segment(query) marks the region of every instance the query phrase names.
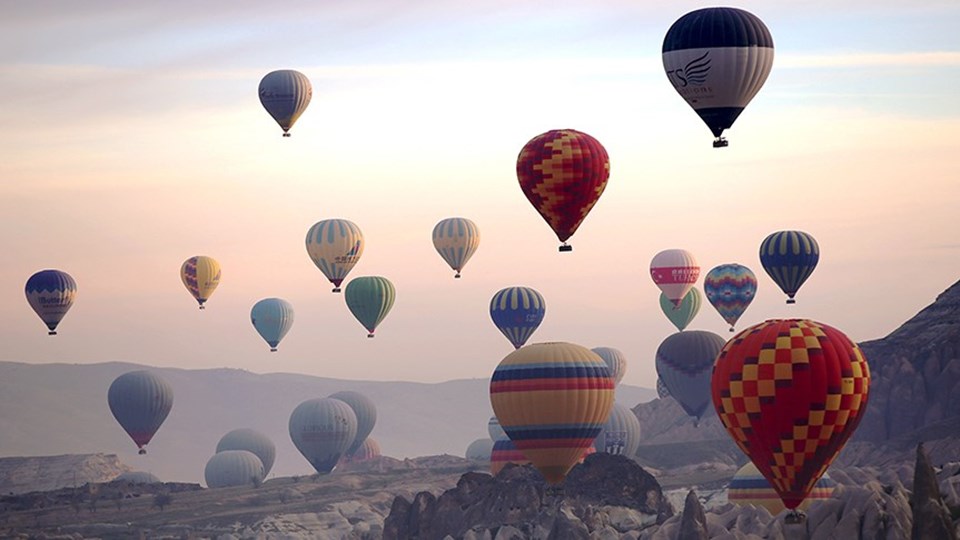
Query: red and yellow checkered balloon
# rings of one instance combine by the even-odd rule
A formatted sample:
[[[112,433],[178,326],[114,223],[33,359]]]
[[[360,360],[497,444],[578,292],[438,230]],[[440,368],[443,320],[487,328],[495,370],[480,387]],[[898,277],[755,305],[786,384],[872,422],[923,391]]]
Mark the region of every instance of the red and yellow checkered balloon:
[[[859,347],[840,331],[815,321],[793,319],[789,320],[769,320],[744,330],[726,344],[714,365],[712,380],[712,398],[719,417],[736,443],[749,457],[778,493],[787,508],[794,509],[802,502],[854,431],[866,410],[870,378],[868,364]]]
[[[517,173],[521,188],[528,199],[555,232],[561,242],[565,242],[577,229],[599,198],[606,186],[610,170],[608,154],[601,144],[591,136],[573,129],[548,131],[530,140],[523,148],[518,158]]]

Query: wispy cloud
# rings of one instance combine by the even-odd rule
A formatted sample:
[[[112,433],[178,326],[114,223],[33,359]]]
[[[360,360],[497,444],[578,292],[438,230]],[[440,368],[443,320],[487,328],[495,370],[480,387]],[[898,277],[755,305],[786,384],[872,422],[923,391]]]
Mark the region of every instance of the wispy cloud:
[[[860,52],[855,53],[845,52],[809,54],[778,54],[775,61],[776,68],[790,69],[864,67],[960,67],[960,51],[933,51],[913,52],[890,53]]]

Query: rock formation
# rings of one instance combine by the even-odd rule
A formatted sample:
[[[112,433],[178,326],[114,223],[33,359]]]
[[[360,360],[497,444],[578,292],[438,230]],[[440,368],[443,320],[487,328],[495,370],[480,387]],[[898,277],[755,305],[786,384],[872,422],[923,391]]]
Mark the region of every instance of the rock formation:
[[[708,535],[706,519],[704,510],[695,493],[692,489],[687,495],[681,520],[678,540],[708,540]]]
[[[48,491],[68,487],[77,487],[89,483],[107,482],[125,472],[132,471],[130,467],[120,462],[115,454],[94,454],[0,458],[0,494],[18,494],[36,491]]]
[[[913,492],[910,499],[910,504],[913,514],[912,540],[957,540],[956,531],[950,516],[950,512],[944,503],[939,490],[936,475],[923,449],[923,445],[919,444],[917,448]]]

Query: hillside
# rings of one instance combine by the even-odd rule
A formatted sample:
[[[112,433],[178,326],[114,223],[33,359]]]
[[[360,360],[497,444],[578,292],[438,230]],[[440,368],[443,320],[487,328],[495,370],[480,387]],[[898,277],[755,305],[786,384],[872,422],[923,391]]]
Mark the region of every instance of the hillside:
[[[174,389],[174,407],[143,457],[137,455],[135,446],[115,421],[106,403],[107,388],[119,374],[145,366],[124,363],[35,365],[0,361],[0,456],[115,453],[121,461],[135,469],[152,472],[165,481],[202,482],[204,467],[221,436],[234,428],[247,427],[259,430],[271,438],[278,449],[272,476],[304,475],[314,472],[290,441],[287,425],[290,413],[302,400],[326,396],[339,390],[357,390],[369,396],[378,406],[378,422],[372,434],[379,442],[385,455],[401,458],[445,453],[461,457],[470,442],[486,435],[490,410],[487,379],[458,380],[433,384],[402,382],[347,381],[294,374],[257,374],[235,369],[193,370],[162,368],[155,369]],[[654,398],[653,390],[622,385],[618,390],[618,399],[629,406]]]

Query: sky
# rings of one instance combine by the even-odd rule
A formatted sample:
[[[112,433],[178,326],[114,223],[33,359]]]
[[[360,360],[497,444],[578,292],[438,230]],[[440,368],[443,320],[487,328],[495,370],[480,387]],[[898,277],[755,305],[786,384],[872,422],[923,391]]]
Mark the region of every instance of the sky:
[[[729,148],[713,150],[709,131],[669,84],[661,63],[661,40],[674,19],[703,5],[690,2],[337,1],[284,3],[284,8],[243,0],[202,2],[1,2],[0,58],[0,359],[30,363],[127,361],[157,366],[302,373],[343,379],[433,381],[488,377],[512,347],[489,320],[488,301],[499,288],[526,284],[546,297],[547,317],[531,341],[563,341],[622,349],[630,362],[624,383],[654,387],[656,346],[675,330],[661,312],[648,264],[659,250],[683,247],[696,255],[704,273],[720,263],[738,262],[755,270],[760,290],[738,327],[777,317],[809,317],[841,329],[858,342],[884,337],[960,278],[960,110],[955,97],[960,84],[960,5],[953,1],[744,2],[738,5],[765,20],[777,46],[772,73],[761,91],[727,134]],[[516,156],[530,137],[557,128],[575,128],[598,138],[611,156],[611,176],[606,190],[571,242],[574,252],[558,254],[556,237],[523,196],[515,176]],[[371,340],[307,256],[303,236],[316,221],[336,217],[351,219],[365,232],[366,250],[350,276],[383,275],[397,286],[397,303]],[[786,228],[814,234],[821,247],[820,264],[791,307],[759,265],[758,246],[767,234]],[[256,99],[259,79],[274,69],[298,69],[310,78],[315,94],[287,140]],[[79,284],[78,299],[52,338],[24,300],[23,282],[44,267],[68,271]],[[470,218],[481,228],[481,246],[457,281],[429,240],[434,223],[452,215]],[[249,310],[260,298],[276,296],[293,303],[297,321],[275,354],[250,325]],[[179,281],[180,264],[192,255],[211,255],[223,265],[223,280],[203,312]],[[691,327],[730,337],[720,316],[706,303]]]

